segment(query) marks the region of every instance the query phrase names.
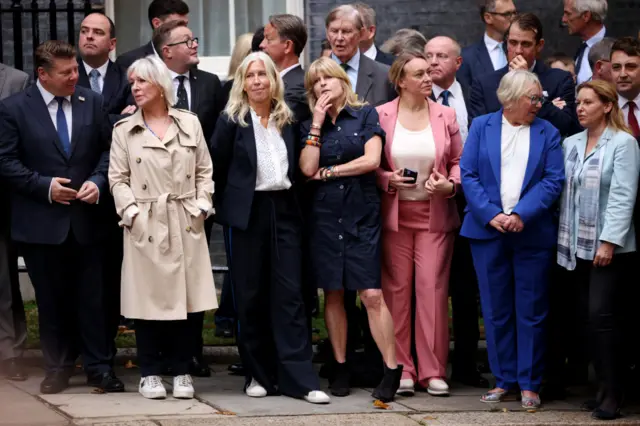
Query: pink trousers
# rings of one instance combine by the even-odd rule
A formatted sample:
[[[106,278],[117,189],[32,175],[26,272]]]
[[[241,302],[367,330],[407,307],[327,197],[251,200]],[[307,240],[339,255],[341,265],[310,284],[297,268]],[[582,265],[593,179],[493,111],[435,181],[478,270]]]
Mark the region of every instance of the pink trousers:
[[[446,369],[449,345],[448,302],[448,286],[455,233],[432,233],[428,231],[428,219],[429,213],[428,202],[406,201],[399,204],[399,232],[384,231],[382,237],[383,253],[382,276],[382,288],[385,300],[393,317],[396,343],[397,362],[404,365],[403,379],[409,378],[426,386],[430,377],[446,377]],[[415,315],[415,341],[417,357],[417,368],[412,356],[411,346],[412,334],[412,314]],[[411,309],[414,278],[415,280],[415,313]]]

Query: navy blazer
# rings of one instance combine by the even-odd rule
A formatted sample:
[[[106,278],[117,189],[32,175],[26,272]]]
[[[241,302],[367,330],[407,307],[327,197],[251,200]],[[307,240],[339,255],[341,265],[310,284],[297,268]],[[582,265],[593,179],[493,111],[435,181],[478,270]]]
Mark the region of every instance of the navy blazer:
[[[459,81],[464,88],[470,89],[474,80],[484,75],[495,71],[488,51],[483,38],[481,41],[472,45],[465,47],[462,51],[461,55],[463,59],[462,64],[456,75],[457,80]]]
[[[253,124],[250,113],[246,114],[245,121],[249,124],[245,128],[231,121],[224,112],[218,120],[210,145],[210,149],[213,165],[213,179],[215,183],[215,197],[216,221],[221,224],[244,230],[248,227],[255,190],[257,175],[257,155]],[[287,173],[291,183],[295,185],[295,179],[300,152],[298,145],[298,125],[294,124],[284,126],[282,134],[288,152],[289,168]]]
[[[571,75],[567,72],[562,70],[549,68],[541,62],[537,61],[533,70],[540,80],[543,89],[549,101],[544,103],[537,117],[548,121],[558,129],[563,137],[570,136],[582,130],[577,118],[575,102],[575,84]],[[471,90],[470,101],[467,106],[470,120],[486,114],[498,111],[502,108],[497,96],[497,90],[501,80],[509,71],[509,67],[507,66],[477,79],[473,83]],[[566,105],[562,110],[556,107],[550,102],[558,97],[566,101]]]
[[[105,111],[109,116],[109,120],[112,125],[124,117],[121,113],[124,108],[129,105],[135,105],[126,73],[122,68],[113,61],[109,60],[102,91],[103,105]],[[78,56],[78,85],[86,88],[91,89],[89,77],[87,75],[82,59]]]
[[[394,56],[388,53],[386,53],[380,50],[379,46],[376,46],[377,53],[376,54],[375,61],[387,65],[391,66],[395,60]]]
[[[5,179],[12,193],[12,238],[19,242],[34,244],[63,244],[71,231],[79,244],[90,244],[98,242],[106,235],[105,216],[98,205],[90,205],[81,201],[72,201],[70,206],[48,201],[52,177],[61,177],[71,179],[70,187],[78,191],[85,181],[90,180],[98,186],[102,198],[108,196],[109,190],[107,177],[111,132],[102,108],[102,97],[89,89],[77,87],[71,98],[72,108],[72,123],[71,154],[65,153],[38,87],[34,84],[24,91],[6,99],[0,103],[0,177]]]
[[[131,65],[137,60],[144,57],[155,54],[155,51],[152,44],[152,41],[148,41],[150,42],[130,51],[126,52],[122,54],[117,57],[116,62],[126,73]]]
[[[460,234],[471,239],[486,240],[498,238],[503,235],[488,223],[497,215],[503,212],[500,193],[501,171],[501,152],[502,110],[480,117],[473,121],[460,163],[462,184],[467,203],[467,208]],[[524,223],[524,228],[521,235],[526,244],[539,247],[553,247],[557,242],[557,224],[555,218],[554,205],[562,191],[565,177],[564,172],[564,161],[559,132],[547,121],[536,118],[530,126],[530,144],[529,157],[522,188],[521,197],[513,212],[519,215]]]

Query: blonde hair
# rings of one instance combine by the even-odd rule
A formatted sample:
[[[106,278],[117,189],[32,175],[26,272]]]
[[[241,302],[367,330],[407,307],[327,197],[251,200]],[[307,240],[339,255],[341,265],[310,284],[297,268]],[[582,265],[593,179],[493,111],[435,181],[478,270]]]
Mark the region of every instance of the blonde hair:
[[[502,106],[506,108],[507,107],[515,102],[523,96],[527,94],[527,91],[530,85],[534,84],[541,88],[541,84],[536,74],[525,70],[514,70],[509,72],[501,79],[497,94],[498,98]]]
[[[165,63],[154,55],[151,55],[137,60],[127,69],[127,74],[128,80],[134,72],[140,78],[154,85],[159,88],[162,95],[168,108],[173,106],[176,102],[176,98],[174,94],[172,79],[169,71]]]
[[[310,109],[313,112],[316,103],[318,99],[315,94],[314,89],[315,84],[321,76],[335,78],[339,80],[343,90],[344,96],[337,108],[339,112],[347,106],[354,108],[359,108],[367,104],[365,102],[361,102],[358,98],[357,94],[352,89],[350,81],[346,73],[333,59],[326,57],[321,57],[313,62],[310,66],[305,76],[305,88],[307,93],[307,97]]]
[[[249,126],[245,119],[250,110],[249,100],[246,92],[244,88],[247,71],[250,65],[254,62],[259,61],[263,62],[270,85],[271,109],[271,117],[275,122],[277,128],[280,132],[285,125],[291,123],[293,119],[293,114],[287,105],[284,100],[284,84],[275,65],[269,56],[263,52],[253,52],[244,59],[236,71],[225,112],[232,122],[236,122],[243,127]]]
[[[401,94],[401,89],[399,86],[400,81],[405,75],[405,68],[408,63],[415,59],[422,59],[428,63],[428,61],[425,54],[420,51],[408,50],[401,53],[397,57],[391,66],[389,72],[388,76],[390,81],[394,86],[397,93]]]
[[[241,35],[237,38],[236,43],[233,48],[230,61],[227,75],[229,80],[233,79],[236,71],[243,59],[247,57],[251,53],[253,33],[246,33]]]
[[[605,115],[607,126],[613,128],[614,130],[626,132],[633,135],[632,131],[630,129],[626,124],[622,111],[618,103],[618,98],[616,89],[613,84],[603,80],[590,80],[579,85],[576,92],[578,93],[584,89],[589,89],[593,90],[602,103],[605,104],[610,103],[612,107],[611,111]]]

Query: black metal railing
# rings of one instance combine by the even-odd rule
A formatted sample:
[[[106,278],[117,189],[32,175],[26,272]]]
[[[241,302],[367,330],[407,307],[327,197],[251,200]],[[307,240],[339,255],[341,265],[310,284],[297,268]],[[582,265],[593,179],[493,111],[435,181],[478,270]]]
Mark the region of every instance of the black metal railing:
[[[48,5],[40,6],[40,4],[46,2],[36,0],[28,1],[12,0],[8,6],[9,1],[2,1],[0,5],[0,58],[4,57],[4,49],[8,41],[3,39],[2,23],[4,15],[11,15],[13,37],[14,57],[13,66],[19,69],[24,69],[24,60],[25,54],[31,54],[40,43],[50,39],[58,39],[58,27],[63,21],[59,17],[66,14],[67,37],[70,44],[75,45],[76,40],[75,27],[75,15],[85,16],[92,12],[100,12],[104,9],[103,5],[93,3],[89,0],[84,0],[80,5],[79,1],[68,0],[63,7],[58,6],[55,0],[48,1]],[[32,44],[26,45],[31,47],[30,52],[25,52],[23,20],[24,15],[30,16]],[[49,36],[42,39],[40,32],[40,17],[48,14]]]

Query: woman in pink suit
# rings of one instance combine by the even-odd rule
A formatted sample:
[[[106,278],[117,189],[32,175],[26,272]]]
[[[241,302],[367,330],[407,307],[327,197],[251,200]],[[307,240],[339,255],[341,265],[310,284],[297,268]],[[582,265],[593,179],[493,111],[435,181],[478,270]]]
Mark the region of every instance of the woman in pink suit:
[[[459,158],[463,147],[454,109],[430,101],[432,86],[427,59],[421,52],[408,52],[400,55],[390,69],[390,78],[400,95],[393,101],[378,107],[380,123],[387,136],[380,168],[378,172],[378,183],[383,192],[382,203],[383,235],[382,289],[394,321],[398,362],[405,366],[398,394],[413,395],[416,380],[432,395],[448,395],[449,389],[445,379],[449,346],[448,325],[448,283],[455,233],[460,221],[453,197],[460,182]],[[412,315],[415,315],[415,340],[418,363],[417,370],[411,352]],[[415,313],[411,310],[414,279],[416,296]]]

